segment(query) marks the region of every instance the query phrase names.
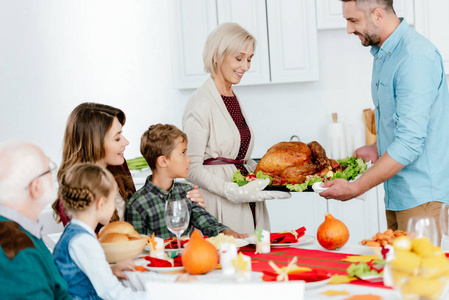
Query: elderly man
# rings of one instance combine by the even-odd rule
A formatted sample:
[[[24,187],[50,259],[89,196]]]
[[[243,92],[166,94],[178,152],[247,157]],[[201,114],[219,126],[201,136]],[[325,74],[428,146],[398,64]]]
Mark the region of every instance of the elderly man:
[[[409,218],[413,216],[434,217],[437,223],[442,202],[449,202],[449,185],[447,149],[449,148],[449,117],[449,97],[448,86],[441,55],[433,44],[410,27],[405,20],[397,17],[393,8],[393,0],[342,0],[343,15],[347,22],[347,33],[358,36],[363,46],[371,46],[371,53],[374,57],[371,88],[373,102],[376,108],[375,113],[377,136],[377,144],[362,147],[356,150],[354,155],[376,163],[360,179],[352,183],[342,180],[335,180],[322,185],[329,188],[320,194],[327,199],[348,200],[361,194],[384,181],[387,223],[389,228],[406,230]]]
[[[56,196],[51,175],[55,168],[50,166],[50,161],[39,148],[31,144],[20,142],[0,143],[0,272],[1,294],[3,299],[72,299],[67,290],[67,284],[61,276],[54,264],[50,253],[41,238],[41,232],[42,226],[37,223],[38,217],[41,211],[49,202],[54,200]]]

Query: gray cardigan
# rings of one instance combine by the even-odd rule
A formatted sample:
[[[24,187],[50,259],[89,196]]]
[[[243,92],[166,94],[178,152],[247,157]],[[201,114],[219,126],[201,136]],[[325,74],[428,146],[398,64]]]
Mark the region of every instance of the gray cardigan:
[[[203,165],[203,161],[210,158],[223,157],[233,159],[237,157],[240,146],[240,133],[228,111],[211,77],[210,78],[192,94],[185,108],[182,122],[184,131],[188,137],[188,154],[191,159],[190,170],[187,180],[199,186],[204,195],[206,206],[206,210],[216,217],[223,224],[240,233],[254,233],[254,228],[251,211],[248,203],[234,203],[224,197],[224,183],[232,180],[232,175],[237,170],[233,164],[221,165]],[[265,201],[256,202],[256,227],[270,231],[270,223]],[[250,159],[254,145],[254,134],[248,123],[251,134],[251,139],[245,159],[248,163],[244,166],[250,171],[254,171],[256,163]],[[245,113],[242,108],[243,117],[247,120]]]

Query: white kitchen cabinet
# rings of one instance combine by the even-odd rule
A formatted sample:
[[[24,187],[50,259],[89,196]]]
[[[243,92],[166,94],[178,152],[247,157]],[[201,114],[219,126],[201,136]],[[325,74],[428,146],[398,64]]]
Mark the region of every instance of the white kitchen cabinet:
[[[227,22],[236,22],[251,33],[257,39],[256,47],[250,70],[244,75],[240,84],[240,85],[259,84],[263,84],[270,83],[270,67],[268,49],[268,43],[267,24],[265,0],[242,1],[240,0],[217,0],[217,8],[218,22],[219,24]]]
[[[415,18],[416,16],[415,26],[416,30],[428,38],[439,50],[443,58],[445,71],[449,75],[449,37],[448,33],[449,25],[449,18],[447,17],[449,13],[449,1],[445,0],[415,0]]]
[[[385,192],[383,184],[383,183],[376,187],[377,191],[378,207],[378,215],[379,221],[378,219],[379,225],[379,231],[382,232],[386,231],[388,227],[387,226],[386,216],[385,205],[384,196],[385,198]]]
[[[271,82],[279,83],[318,80],[318,57],[315,9],[312,1],[284,0],[267,0],[267,4],[269,37],[270,41],[269,45],[271,70]]]
[[[317,229],[324,220],[325,213],[329,212],[336,218],[342,221],[347,226],[350,233],[349,244],[358,244],[361,240],[371,238],[376,232],[384,232],[387,228],[386,224],[383,186],[380,185],[367,192],[367,199],[364,201],[356,199],[344,202],[333,200],[327,200],[312,192],[304,192],[300,193],[292,192],[292,198],[284,200],[270,200],[266,202],[270,217],[272,232],[278,232],[296,229],[302,226],[306,226],[306,234],[316,238]]]
[[[175,88],[191,88],[198,87],[209,77],[204,71],[204,66],[202,57],[203,49],[207,36],[217,25],[216,2],[208,0],[191,0],[187,1],[177,0],[169,1],[170,5],[170,25],[171,42],[172,71]]]
[[[174,88],[198,88],[208,76],[203,70],[202,54],[205,40],[212,29],[222,22],[235,22],[240,24],[255,36],[257,40],[255,54],[250,71],[244,76],[240,85],[247,85],[318,80],[318,57],[316,33],[316,17],[314,3],[309,0],[259,0],[249,1],[225,0],[207,1],[195,0],[195,6],[189,1],[174,0],[172,4],[173,15],[172,13],[171,30],[173,43],[172,48],[174,83]]]
[[[318,30],[323,29],[337,29],[346,28],[346,21],[342,15],[342,2],[335,0],[316,0],[317,24]],[[395,0],[393,5],[396,13],[398,17],[404,17],[410,25],[414,24],[415,20],[414,11],[414,0]]]
[[[272,200],[267,200],[266,203],[270,218],[272,232],[276,232],[289,231],[304,226],[306,229],[306,235],[316,237],[317,229],[324,220],[324,216],[327,211],[327,200],[321,197],[317,193],[311,192],[291,192],[292,197],[290,199]]]
[[[373,235],[381,230],[379,221],[381,217],[380,214],[379,202],[384,200],[378,198],[378,189],[384,187],[380,186],[381,187],[376,187],[370,190],[366,193],[366,200],[361,200],[355,199],[345,202],[333,200],[329,200],[328,205],[328,212],[332,214],[336,218],[342,221],[348,228],[350,233],[349,244],[355,244],[360,243],[361,240],[371,238]]]

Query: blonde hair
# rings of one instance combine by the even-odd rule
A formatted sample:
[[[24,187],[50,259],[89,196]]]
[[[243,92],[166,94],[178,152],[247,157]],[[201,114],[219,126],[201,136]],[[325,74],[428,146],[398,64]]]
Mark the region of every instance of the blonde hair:
[[[175,126],[168,124],[160,124],[152,125],[144,132],[141,138],[140,150],[142,155],[145,159],[152,171],[156,169],[156,162],[158,157],[163,156],[169,157],[176,145],[176,140],[180,137],[182,138],[181,142],[187,142],[187,135]]]
[[[58,193],[66,208],[72,211],[82,211],[84,210],[101,197],[108,197],[113,190],[117,188],[117,184],[111,173],[105,168],[97,164],[89,163],[77,163],[71,167],[65,172],[60,181]]]
[[[216,75],[217,66],[222,63],[226,55],[238,53],[250,44],[252,44],[254,51],[256,44],[256,40],[253,35],[252,35],[238,24],[229,22],[227,23],[222,23],[211,32],[207,38],[204,48],[203,53],[204,70],[214,78]]]

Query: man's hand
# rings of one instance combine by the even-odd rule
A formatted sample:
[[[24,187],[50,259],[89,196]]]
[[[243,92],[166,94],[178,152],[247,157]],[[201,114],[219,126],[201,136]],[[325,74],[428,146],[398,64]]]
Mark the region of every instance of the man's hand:
[[[194,185],[192,190],[188,191],[186,196],[193,202],[195,202],[200,206],[203,208],[206,208],[206,206],[204,202],[204,197],[202,193],[197,185]]]
[[[354,151],[353,156],[361,158],[366,161],[370,161],[373,163],[375,163],[378,159],[378,155],[376,143],[372,145],[367,145],[359,148]]]
[[[226,229],[221,232],[222,233],[226,235],[233,236],[235,238],[237,238],[241,239],[249,237],[249,234],[245,233],[246,234],[240,234],[234,231],[235,230],[227,229]]]
[[[327,199],[333,199],[343,201],[349,200],[361,195],[364,191],[359,190],[354,182],[349,182],[343,178],[337,179],[320,184],[322,187],[327,189],[319,194],[321,196]]]

